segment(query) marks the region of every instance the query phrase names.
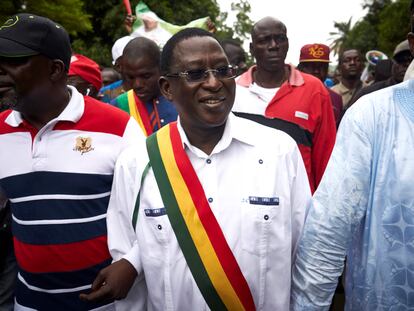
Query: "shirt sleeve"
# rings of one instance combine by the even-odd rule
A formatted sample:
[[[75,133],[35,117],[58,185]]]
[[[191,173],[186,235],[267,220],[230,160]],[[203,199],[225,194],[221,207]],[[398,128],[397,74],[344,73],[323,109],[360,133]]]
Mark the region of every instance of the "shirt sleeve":
[[[132,224],[132,218],[136,200],[140,187],[141,178],[144,167],[148,161],[144,145],[139,148],[136,146],[126,149],[120,156],[116,164],[110,200],[107,213],[108,245],[111,255],[115,261],[119,260],[123,258],[129,261],[135,268],[139,274],[142,271],[139,256],[139,251],[135,231]]]
[[[142,148],[144,148],[142,152],[146,153],[145,142],[146,138],[142,130],[134,118],[130,117],[130,118],[125,129],[123,137],[124,141],[124,148],[126,148],[130,146],[138,146]]]
[[[372,151],[371,132],[372,121],[369,117],[370,113],[367,109],[358,109],[361,107],[352,107],[347,113],[341,123],[334,149],[322,181],[312,200],[312,205],[307,216],[302,237],[298,247],[297,255],[292,278],[292,310],[328,310],[340,275],[343,269],[346,252],[356,229],[360,224],[366,212],[370,183]],[[368,104],[360,102],[361,106],[369,106],[364,104]]]
[[[329,94],[328,95],[327,91],[319,94],[320,106],[321,111],[320,112],[319,121],[314,132],[312,142],[313,144],[311,157],[313,176],[314,180],[312,182],[316,190],[317,189],[324,173],[332,151],[335,142],[336,130],[336,124],[332,106]]]

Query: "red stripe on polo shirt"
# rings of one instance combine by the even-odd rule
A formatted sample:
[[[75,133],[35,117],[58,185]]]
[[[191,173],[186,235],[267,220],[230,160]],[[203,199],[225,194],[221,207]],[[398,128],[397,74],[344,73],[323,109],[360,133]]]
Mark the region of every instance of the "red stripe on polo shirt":
[[[110,256],[107,245],[107,235],[80,242],[64,244],[44,245],[33,245],[24,243],[15,238],[14,239],[15,255],[20,268],[30,273],[42,273],[67,272],[79,270],[94,266],[106,260],[110,259]]]
[[[85,109],[83,115],[80,120],[76,123],[65,121],[59,122],[54,128],[54,130],[75,130],[104,133],[116,135],[122,137],[124,133],[130,117],[127,113],[113,106],[96,100],[88,96],[84,96],[85,104]]]

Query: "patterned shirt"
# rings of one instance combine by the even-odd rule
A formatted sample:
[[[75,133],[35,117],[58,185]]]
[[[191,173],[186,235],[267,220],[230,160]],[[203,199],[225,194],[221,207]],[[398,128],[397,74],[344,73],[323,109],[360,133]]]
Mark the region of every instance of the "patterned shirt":
[[[321,183],[313,198],[313,204],[307,217],[303,236],[299,246],[293,277],[293,291],[292,298],[294,310],[328,310],[339,276],[343,270],[345,255],[347,259],[345,279],[346,310],[412,310],[414,306],[414,233],[414,161],[412,156],[414,152],[414,80],[406,82],[368,94],[356,102],[347,112],[341,122],[334,149]]]

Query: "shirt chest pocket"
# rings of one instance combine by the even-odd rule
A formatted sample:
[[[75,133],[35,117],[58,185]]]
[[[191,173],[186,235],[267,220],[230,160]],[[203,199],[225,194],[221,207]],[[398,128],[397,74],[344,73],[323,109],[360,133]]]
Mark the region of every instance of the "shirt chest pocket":
[[[285,230],[283,221],[281,221],[281,211],[282,205],[278,202],[260,204],[256,202],[249,200],[249,202],[244,203],[242,206],[242,212],[243,216],[241,222],[241,235],[242,239],[241,244],[243,250],[258,256],[265,255],[268,251],[270,244],[278,243],[278,240],[285,240]]]
[[[164,255],[170,239],[171,239],[172,230],[169,221],[168,217],[165,210],[161,209],[148,209],[144,210],[146,227],[145,234],[146,245],[149,245],[145,252],[148,256],[159,259],[162,259]]]

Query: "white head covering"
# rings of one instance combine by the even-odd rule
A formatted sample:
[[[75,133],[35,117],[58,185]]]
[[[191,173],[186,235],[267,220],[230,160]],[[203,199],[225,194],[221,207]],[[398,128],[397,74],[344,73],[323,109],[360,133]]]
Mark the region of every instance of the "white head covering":
[[[113,64],[115,64],[115,62],[123,53],[123,51],[125,47],[134,37],[130,36],[125,36],[116,40],[112,48],[111,53],[112,51]]]

